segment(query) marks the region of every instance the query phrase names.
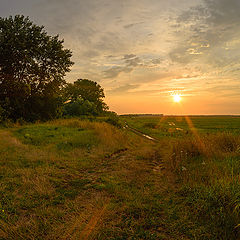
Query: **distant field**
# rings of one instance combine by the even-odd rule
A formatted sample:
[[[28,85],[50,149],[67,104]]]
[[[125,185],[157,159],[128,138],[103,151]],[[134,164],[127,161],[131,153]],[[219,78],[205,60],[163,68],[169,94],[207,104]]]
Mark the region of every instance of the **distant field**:
[[[226,132],[230,132],[234,134],[240,134],[240,117],[226,116],[193,116],[187,117],[181,116],[171,117],[173,116],[153,117],[134,117],[128,116],[130,117],[121,117],[122,121],[127,123],[130,126],[146,133],[155,137],[164,137],[168,136],[173,137],[186,136],[186,134],[190,134],[195,130],[199,133],[207,133]]]

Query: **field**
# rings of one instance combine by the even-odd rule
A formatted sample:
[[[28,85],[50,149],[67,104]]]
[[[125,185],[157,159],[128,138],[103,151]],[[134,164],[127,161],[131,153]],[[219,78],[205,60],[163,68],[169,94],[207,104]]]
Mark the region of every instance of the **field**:
[[[158,139],[156,143],[133,133],[126,128],[117,128],[101,120],[93,121],[74,119],[57,120],[44,123],[8,126],[0,128],[0,196],[0,239],[119,239],[227,239],[240,239],[240,218],[239,214],[240,204],[240,117],[222,117],[120,117],[121,122]]]
[[[173,117],[175,116],[154,117],[148,116],[150,117],[131,117],[131,115],[128,117],[121,117],[122,121],[127,123],[128,125],[133,127],[141,131],[150,135],[158,138],[165,137],[174,137],[185,136],[192,133],[196,131],[200,134],[204,133],[206,134],[224,132],[229,132],[233,134],[240,134],[240,116],[194,116],[190,117],[186,116],[179,116]]]

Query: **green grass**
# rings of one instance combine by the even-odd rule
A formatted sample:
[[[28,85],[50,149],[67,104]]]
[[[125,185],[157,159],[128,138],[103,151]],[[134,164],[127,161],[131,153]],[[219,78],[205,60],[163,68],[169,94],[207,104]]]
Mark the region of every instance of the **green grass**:
[[[174,140],[169,145],[170,149],[164,157],[167,161],[168,170],[174,173],[174,178],[177,183],[178,187],[170,196],[172,200],[168,206],[170,224],[173,223],[171,216],[172,210],[176,219],[174,220],[174,228],[179,230],[192,239],[238,239],[239,233],[238,225],[240,221],[239,213],[238,209],[240,197],[240,155],[239,151],[240,141],[240,136],[227,133],[217,133],[219,134],[202,135],[199,141],[192,137]],[[184,223],[189,223],[185,227]],[[181,221],[184,217],[184,222]]]
[[[119,129],[104,122],[73,119],[51,121],[43,124],[34,124],[0,129],[0,239],[97,239],[101,240],[134,239],[218,239],[229,240],[239,239],[240,235],[239,227],[240,221],[239,211],[240,207],[240,139],[238,132],[238,118],[223,117],[219,118],[198,117],[191,118],[196,129],[190,129],[184,119],[176,118],[161,119],[157,118],[127,118],[128,124],[151,135],[159,137],[159,143],[153,143],[123,129]],[[185,130],[180,132],[162,131],[171,127],[180,127]]]
[[[122,122],[126,122],[128,125],[133,127],[148,134],[159,138],[166,137],[183,137],[189,134],[191,134],[193,129],[196,129],[198,133],[208,133],[208,134],[220,132],[230,132],[234,134],[240,134],[240,117],[224,116],[216,116],[218,117],[211,116],[207,117],[195,116],[188,117],[192,123],[192,125],[190,125],[184,116],[178,116],[174,117],[170,116],[158,117],[132,117],[121,117]]]
[[[92,130],[80,128],[71,128],[62,126],[46,125],[33,125],[31,126],[23,127],[14,131],[14,135],[20,139],[24,144],[30,144],[36,146],[41,146],[41,147],[49,145],[53,145],[59,150],[67,150],[69,151],[75,148],[86,148],[90,149],[98,144],[99,140]]]
[[[27,125],[19,127],[4,129],[0,130],[0,177],[1,181],[0,190],[0,239],[84,239],[88,236],[91,239],[121,238],[124,234],[131,234],[122,222],[122,214],[127,214],[128,210],[136,200],[140,201],[143,194],[132,180],[126,184],[125,179],[128,175],[136,174],[135,159],[130,153],[122,162],[117,161],[120,156],[125,157],[125,149],[133,149],[143,141],[130,134],[126,133],[106,123],[93,122],[70,119],[50,122],[43,124]],[[66,147],[62,142],[72,143]],[[116,232],[114,228],[122,229]],[[112,218],[111,223],[106,220]],[[131,233],[134,237],[137,233]]]

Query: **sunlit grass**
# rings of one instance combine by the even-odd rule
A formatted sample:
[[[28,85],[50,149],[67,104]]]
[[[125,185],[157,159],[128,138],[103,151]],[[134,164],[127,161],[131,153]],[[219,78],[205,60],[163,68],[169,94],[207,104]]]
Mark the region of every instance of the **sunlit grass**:
[[[184,137],[192,134],[199,133],[197,134],[207,133],[209,134],[219,132],[230,132],[234,134],[240,134],[240,117],[222,116],[223,117],[213,116],[209,117],[199,116],[192,116],[188,117],[182,116],[172,116],[154,117],[148,116],[150,117],[133,117],[121,117],[122,121],[125,121],[130,126],[146,133],[155,137],[160,138],[171,137],[169,138],[176,137]]]
[[[169,145],[169,149],[163,157],[170,172],[174,173],[176,181],[180,183],[179,188],[172,196],[175,201],[180,201],[178,205],[172,204],[168,207],[174,208],[178,217],[180,217],[182,210],[187,213],[185,221],[192,221],[194,225],[185,229],[191,238],[198,236],[201,239],[238,239],[239,233],[237,227],[240,220],[238,212],[240,191],[240,161],[239,163],[240,154],[239,150],[240,144],[240,137],[229,133],[218,133],[209,135],[201,135],[201,147],[198,140],[193,137],[188,137],[183,139],[173,140]]]
[[[212,132],[208,132],[206,119],[191,119],[194,125],[189,127],[184,119],[164,117],[164,120],[159,119],[139,119],[138,126],[148,129],[150,133],[161,130],[166,127],[171,128],[179,127],[185,129],[180,133],[172,132],[159,138],[159,142],[155,144],[123,129],[117,128],[104,122],[73,119],[51,121],[46,123],[17,126],[0,130],[0,238],[7,239],[156,239],[238,239],[239,235],[240,177],[240,138],[233,129],[235,122],[228,124],[229,128],[222,131],[214,131],[213,123],[209,123]],[[194,133],[193,128],[196,128],[198,139]],[[226,127],[227,122],[218,122]],[[132,123],[136,123],[136,119],[132,119]]]

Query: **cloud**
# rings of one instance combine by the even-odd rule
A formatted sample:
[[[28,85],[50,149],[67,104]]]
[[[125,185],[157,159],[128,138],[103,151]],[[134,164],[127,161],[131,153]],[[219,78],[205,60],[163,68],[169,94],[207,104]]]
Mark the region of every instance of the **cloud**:
[[[127,85],[123,85],[119,87],[114,88],[108,91],[110,94],[125,94],[129,91],[128,90],[136,89],[135,88],[139,87],[139,84],[125,84]]]
[[[239,13],[240,9],[240,4],[239,0],[204,0],[202,5],[190,8],[189,10],[184,11],[175,19],[178,24],[177,33],[179,37],[178,44],[169,54],[172,61],[183,63],[190,63],[193,61],[203,64],[211,64],[211,66],[217,68],[231,66],[236,59],[236,55],[240,58],[240,41],[236,41],[240,36],[240,32],[239,25],[240,17]]]
[[[161,64],[162,60],[161,58],[155,58],[157,59],[153,59],[150,61],[154,64],[158,64],[156,65]]]
[[[127,66],[123,67],[119,66],[113,66],[115,67],[111,67],[111,68],[104,71],[103,70],[104,75],[104,78],[112,78],[110,79],[115,78],[121,73],[128,73],[132,71],[133,69]]]
[[[106,70],[103,71],[104,75],[104,78],[114,78],[118,77],[120,73],[129,73],[139,68],[143,68],[147,69],[158,65],[162,63],[161,58],[153,59],[144,58],[144,56],[140,57],[134,54],[125,54],[122,56],[118,56],[120,57],[114,56],[106,56],[106,58],[111,59],[110,64],[117,63],[117,65],[115,64]]]
[[[126,55],[125,54],[123,58],[124,60],[127,59],[131,59],[136,57],[136,55],[134,54],[127,54]]]
[[[141,59],[138,57],[134,57],[136,58],[126,59],[125,61],[126,65],[130,67],[136,67],[140,65],[141,65]]]
[[[122,26],[127,29],[130,28],[137,26],[144,23],[145,22],[136,22],[138,23],[133,23]]]

